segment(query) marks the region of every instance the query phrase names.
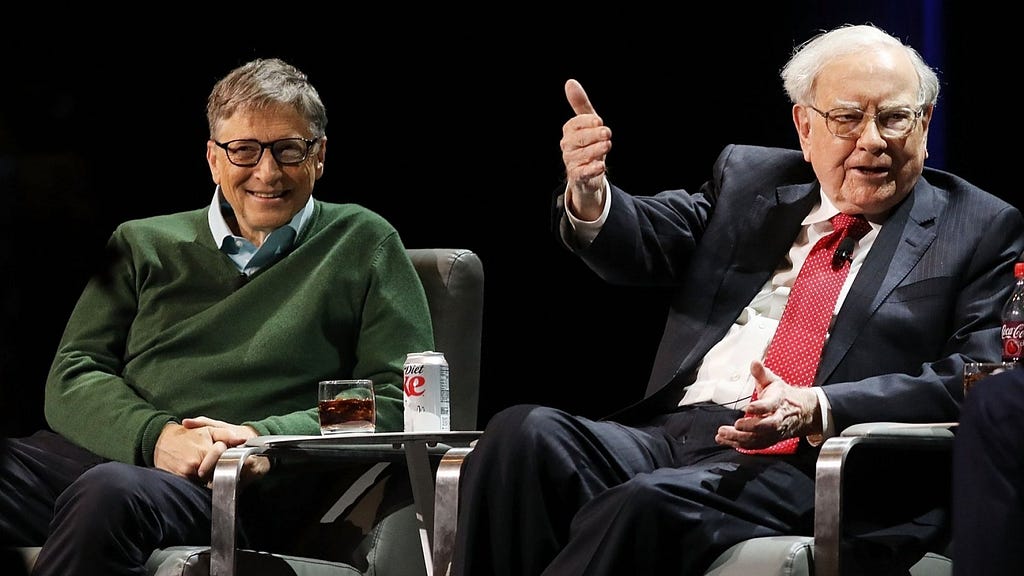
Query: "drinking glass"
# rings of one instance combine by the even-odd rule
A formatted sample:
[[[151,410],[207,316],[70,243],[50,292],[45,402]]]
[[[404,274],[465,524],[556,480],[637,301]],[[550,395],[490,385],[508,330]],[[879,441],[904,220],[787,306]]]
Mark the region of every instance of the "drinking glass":
[[[963,379],[964,395],[966,396],[971,388],[980,380],[988,376],[1012,369],[1016,366],[1016,362],[969,362],[964,365]]]
[[[375,432],[375,403],[373,383],[370,379],[339,379],[337,380],[326,380],[318,382],[318,410],[321,434],[326,435],[359,432]]]

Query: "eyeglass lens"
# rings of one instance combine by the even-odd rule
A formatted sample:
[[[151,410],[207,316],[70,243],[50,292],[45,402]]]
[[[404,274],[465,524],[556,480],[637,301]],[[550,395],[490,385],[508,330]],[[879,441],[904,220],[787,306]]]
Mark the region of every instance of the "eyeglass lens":
[[[875,114],[869,114],[859,109],[849,108],[833,109],[824,114],[829,130],[838,137],[857,137],[863,132],[866,117],[870,117],[875,122],[880,134],[886,137],[903,137],[911,131],[918,116],[918,112],[912,109],[903,107],[882,110]]]
[[[254,166],[259,163],[264,149],[269,148],[274,159],[280,164],[291,165],[300,163],[306,159],[314,141],[301,138],[287,138],[265,143],[254,140],[234,140],[223,144],[218,143],[226,152],[230,161],[238,166]]]

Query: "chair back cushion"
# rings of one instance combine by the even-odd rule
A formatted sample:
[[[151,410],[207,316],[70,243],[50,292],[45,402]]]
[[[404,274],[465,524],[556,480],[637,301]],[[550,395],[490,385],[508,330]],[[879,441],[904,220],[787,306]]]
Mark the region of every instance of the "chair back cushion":
[[[425,289],[432,320],[436,351],[443,352],[450,368],[451,430],[477,430],[483,309],[483,270],[481,261],[477,254],[467,249],[445,248],[406,249]]]

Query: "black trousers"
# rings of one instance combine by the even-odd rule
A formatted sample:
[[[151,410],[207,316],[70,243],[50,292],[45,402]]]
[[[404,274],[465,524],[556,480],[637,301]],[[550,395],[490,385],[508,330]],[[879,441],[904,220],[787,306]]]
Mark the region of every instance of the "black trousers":
[[[458,532],[452,572],[457,576],[524,575],[566,576],[581,575],[700,575],[728,546],[754,537],[813,533],[814,467],[817,451],[804,443],[794,456],[746,455],[713,442],[718,426],[735,422],[741,412],[710,405],[685,408],[637,427],[571,416],[559,410],[535,406],[514,406],[495,415],[467,460],[462,473]],[[864,570],[871,574],[903,574],[913,561],[876,547],[868,555],[876,565]],[[936,529],[931,525],[918,534],[919,539],[932,539]],[[920,543],[907,552],[911,558],[920,551]]]
[[[144,564],[154,549],[177,545],[207,546],[210,542],[212,490],[159,469],[108,461],[47,430],[25,438],[9,439],[0,456],[0,547],[43,546],[32,575],[116,576],[145,574]],[[318,521],[364,469],[357,466],[290,466],[275,463],[269,476],[245,488],[239,500],[240,544],[266,551],[324,558],[366,568],[367,525],[363,516],[352,520],[344,515],[329,526]],[[411,489],[404,469],[379,477],[380,494],[374,497],[373,524],[411,501]]]
[[[37,576],[74,574],[99,575],[142,574],[142,568],[152,550],[163,545],[209,543],[211,494],[208,489],[161,470],[107,461],[51,432],[43,431],[26,438],[8,440],[0,470],[0,541],[6,546],[44,546],[37,560],[33,574]]]
[[[1021,574],[1023,570],[1018,547],[1024,540],[1024,369],[1017,369],[988,377],[976,384],[966,397],[954,443],[954,478],[953,521],[954,572],[955,576],[996,576]]]

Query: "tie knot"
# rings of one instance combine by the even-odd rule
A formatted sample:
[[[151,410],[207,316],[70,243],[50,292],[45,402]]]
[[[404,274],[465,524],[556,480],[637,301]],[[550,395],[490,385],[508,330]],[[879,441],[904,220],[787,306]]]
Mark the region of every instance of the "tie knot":
[[[832,217],[831,221],[834,227],[835,231],[841,233],[845,231],[845,236],[859,239],[865,235],[870,229],[870,225],[863,215],[851,215],[840,213]]]

